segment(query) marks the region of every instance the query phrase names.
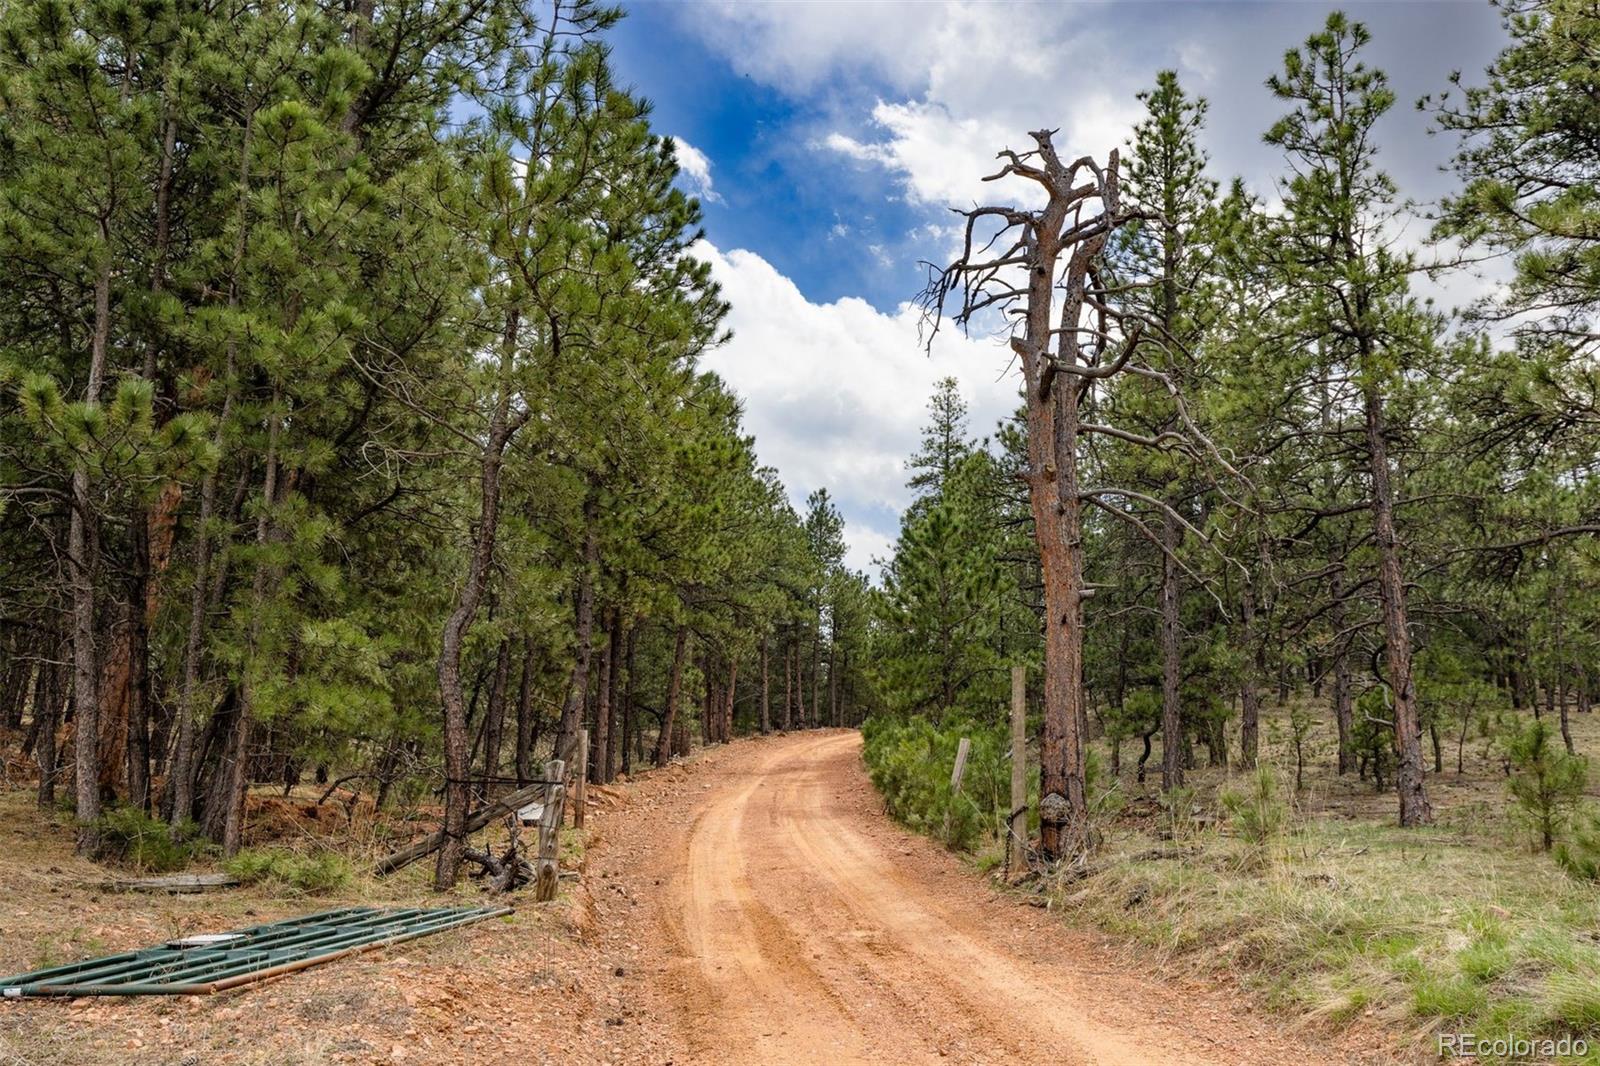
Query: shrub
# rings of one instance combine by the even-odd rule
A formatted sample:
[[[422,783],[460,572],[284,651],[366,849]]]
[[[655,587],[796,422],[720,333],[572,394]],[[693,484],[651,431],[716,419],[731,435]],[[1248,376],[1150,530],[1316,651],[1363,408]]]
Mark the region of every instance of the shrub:
[[[1506,751],[1513,773],[1508,785],[1513,796],[1538,837],[1544,851],[1550,851],[1557,836],[1565,826],[1587,783],[1587,760],[1567,753],[1556,745],[1549,722],[1536,718],[1509,738]]]
[[[223,863],[224,870],[246,884],[272,882],[290,891],[306,895],[324,895],[346,887],[353,881],[353,870],[348,860],[337,852],[323,851],[307,856],[283,849],[245,849]]]
[[[141,871],[160,873],[181,869],[190,863],[202,848],[202,844],[194,839],[194,825],[185,824],[176,835],[167,823],[151,816],[138,807],[120,806],[107,810],[98,822],[100,841],[99,858],[122,863]]]
[[[1600,881],[1600,815],[1591,810],[1582,816],[1570,822],[1566,839],[1557,843],[1554,849],[1554,857],[1559,866],[1573,878],[1588,881]]]
[[[1222,793],[1219,798],[1232,823],[1246,841],[1259,848],[1264,847],[1280,834],[1288,822],[1289,808],[1281,796],[1276,775],[1270,765],[1261,763],[1249,777],[1247,789],[1241,790],[1231,789]]]
[[[872,781],[883,796],[888,814],[914,829],[941,840],[953,850],[972,850],[985,834],[1002,834],[1009,803],[1008,735],[1004,729],[956,721],[935,726],[920,716],[901,721],[884,718],[870,718],[863,727],[864,755]],[[969,737],[971,746],[959,795],[950,790],[950,776],[961,737]]]

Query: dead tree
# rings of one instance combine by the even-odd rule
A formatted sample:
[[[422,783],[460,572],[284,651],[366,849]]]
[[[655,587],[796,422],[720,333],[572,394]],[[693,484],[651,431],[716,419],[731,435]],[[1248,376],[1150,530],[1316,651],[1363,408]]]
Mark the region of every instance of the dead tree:
[[[1135,504],[1153,509],[1203,541],[1201,533],[1163,501],[1128,489],[1082,485],[1079,474],[1081,442],[1089,434],[1101,434],[1137,445],[1183,451],[1198,459],[1213,458],[1237,477],[1195,427],[1170,376],[1136,359],[1147,323],[1135,313],[1119,307],[1101,282],[1100,258],[1107,241],[1118,228],[1139,215],[1122,207],[1119,196],[1117,152],[1111,151],[1104,169],[1088,156],[1064,164],[1052,143],[1052,130],[1030,133],[1036,148],[1027,152],[1002,151],[1003,168],[985,181],[1021,177],[1043,192],[1042,207],[980,206],[966,210],[962,251],[952,264],[934,273],[922,297],[930,346],[948,302],[960,302],[952,320],[966,330],[993,320],[1006,326],[1025,379],[1027,482],[1044,587],[1045,631],[1045,712],[1041,751],[1041,857],[1046,861],[1080,858],[1093,845],[1086,791],[1087,704],[1083,683],[1084,603],[1093,593],[1084,584],[1083,511],[1089,505],[1132,525],[1176,566],[1196,576],[1131,508]],[[1095,388],[1120,375],[1136,375],[1155,382],[1168,393],[1175,409],[1175,430],[1150,437],[1090,421],[1084,416]]]

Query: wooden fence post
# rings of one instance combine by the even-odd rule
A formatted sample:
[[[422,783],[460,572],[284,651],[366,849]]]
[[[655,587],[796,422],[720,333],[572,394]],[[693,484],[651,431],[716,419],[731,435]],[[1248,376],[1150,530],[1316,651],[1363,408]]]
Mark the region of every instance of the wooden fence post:
[[[950,781],[950,785],[952,793],[950,806],[947,808],[944,821],[944,840],[949,844],[952,825],[952,814],[955,800],[960,794],[960,787],[970,749],[970,738],[962,737],[959,741]]]
[[[1022,869],[1026,863],[1027,792],[1026,775],[1026,666],[1018,664],[1012,667],[1012,694],[1010,719],[1011,735],[1011,776],[1010,780],[1011,808],[1007,821],[1007,877],[1013,869]]]
[[[958,795],[970,749],[970,738],[962,737],[959,742],[951,779],[951,788],[953,793]]]
[[[575,760],[573,822],[574,828],[584,828],[585,820],[587,771],[589,751],[589,732],[586,728],[578,730],[578,742]]]
[[[562,760],[556,759],[545,764],[544,776],[547,783],[543,810],[538,830],[538,857],[536,871],[536,900],[542,902],[553,900],[556,896],[559,880],[559,851],[565,793],[564,779],[565,765]]]

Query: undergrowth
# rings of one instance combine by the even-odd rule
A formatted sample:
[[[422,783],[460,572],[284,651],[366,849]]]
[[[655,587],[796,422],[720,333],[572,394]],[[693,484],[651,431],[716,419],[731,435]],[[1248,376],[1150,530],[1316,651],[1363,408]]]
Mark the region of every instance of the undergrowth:
[[[197,827],[188,822],[175,834],[167,823],[133,806],[119,806],[108,809],[99,820],[99,858],[125,865],[142,872],[165,873],[184,868],[207,849],[205,842],[197,838]]]
[[[223,868],[245,884],[268,883],[287,892],[310,896],[330,894],[348,887],[354,879],[354,870],[349,860],[337,852],[322,850],[307,854],[279,848],[244,849],[223,862]]]
[[[1009,736],[1005,729],[958,721],[937,725],[920,716],[904,720],[870,718],[863,726],[864,756],[872,781],[883,797],[888,814],[915,830],[937,838],[954,850],[970,851],[984,841],[1002,838],[1010,800]],[[959,791],[951,789],[950,780],[961,738],[969,738],[971,745]],[[1037,781],[1032,781],[1029,808],[1035,807]]]

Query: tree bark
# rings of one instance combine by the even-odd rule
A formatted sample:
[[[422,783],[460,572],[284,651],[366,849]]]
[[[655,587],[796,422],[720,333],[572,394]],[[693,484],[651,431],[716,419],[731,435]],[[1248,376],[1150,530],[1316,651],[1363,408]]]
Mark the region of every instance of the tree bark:
[[[791,729],[792,719],[792,709],[794,698],[794,682],[793,678],[795,653],[793,643],[789,642],[786,647],[784,653],[785,690],[783,711],[781,719],[781,728],[785,733]]]
[[[1375,387],[1369,386],[1364,391],[1367,439],[1372,487],[1374,538],[1379,554],[1379,583],[1383,612],[1388,678],[1392,699],[1397,765],[1396,778],[1399,796],[1399,820],[1402,827],[1431,824],[1433,815],[1425,794],[1421,730],[1412,669],[1412,650],[1407,618],[1405,585],[1393,515],[1393,502],[1382,397]]]
[[[97,850],[99,842],[100,774],[98,741],[100,700],[96,615],[99,543],[88,461],[80,459],[75,463],[71,479],[71,499],[68,539],[68,561],[72,607],[73,680],[75,709],[75,799],[78,824],[76,853],[87,856]],[[85,391],[85,404],[97,408],[106,370],[110,320],[111,258],[109,251],[94,283],[93,299],[94,307],[89,370]],[[102,242],[109,242],[109,229],[103,220],[100,227]]]
[[[1171,516],[1165,516],[1162,525],[1162,577],[1160,593],[1161,613],[1162,707],[1163,756],[1162,763],[1162,787],[1164,792],[1182,786],[1184,780],[1180,738],[1184,735],[1180,698],[1181,666],[1180,631],[1181,627],[1179,575],[1176,559],[1179,537],[1178,529]]]
[[[609,623],[604,646],[600,655],[596,691],[594,726],[590,733],[590,764],[587,770],[589,781],[597,784],[604,783],[607,752],[610,743],[611,693],[612,684],[611,673],[612,657],[611,650],[617,643],[615,616]]]
[[[642,746],[639,742],[639,733],[635,705],[635,662],[638,627],[630,625],[627,636],[625,657],[625,667],[627,675],[622,712],[623,734],[621,748],[621,769],[624,774],[632,774],[632,745],[638,747],[641,760],[643,756]]]
[[[486,710],[483,774],[484,783],[482,792],[485,800],[493,798],[500,765],[506,697],[509,683],[510,641],[508,637],[500,641],[496,654],[496,662]]]
[[[573,744],[587,705],[590,671],[593,651],[594,591],[595,572],[598,564],[598,499],[591,491],[584,504],[584,541],[576,604],[576,655],[558,732],[555,757],[564,759],[569,746]],[[575,767],[567,760],[568,769],[578,773],[585,773],[584,767]]]
[[[625,740],[622,736],[620,699],[622,674],[624,669],[623,652],[624,642],[623,631],[626,627],[619,609],[613,615],[613,623],[610,630],[609,661],[609,683],[607,689],[608,720],[606,724],[606,738],[605,751],[599,782],[608,784],[615,779],[618,757],[618,752]]]
[[[441,891],[451,889],[459,876],[470,797],[468,778],[470,768],[465,703],[460,671],[460,662],[465,635],[475,618],[492,567],[498,524],[501,473],[505,451],[512,437],[528,419],[527,411],[510,418],[510,398],[520,317],[515,310],[507,313],[494,408],[480,464],[480,505],[467,576],[457,596],[456,604],[443,628],[437,671],[445,726],[445,771],[443,843],[436,859],[434,888]]]
[[[1240,766],[1246,769],[1255,768],[1259,752],[1259,696],[1260,664],[1258,660],[1260,637],[1256,630],[1256,611],[1253,574],[1246,574],[1241,593],[1241,606],[1243,637],[1246,658],[1241,670],[1240,689],[1241,726],[1240,735]]]
[[[534,663],[534,638],[530,635],[523,638],[523,660],[519,685],[516,718],[515,771],[519,788],[526,786],[531,780],[534,745],[534,714],[532,704],[532,691]]]
[[[654,754],[654,763],[658,768],[667,765],[673,750],[673,730],[677,717],[677,706],[682,680],[682,671],[688,639],[688,626],[680,624],[677,629],[673,656],[660,729]]]
[[[764,633],[760,642],[760,666],[761,670],[760,711],[760,731],[763,735],[770,732],[770,688],[768,646],[768,636]]]
[[[255,668],[260,638],[260,621],[272,581],[271,568],[265,561],[258,561],[252,583],[251,606],[252,615],[238,707],[226,745],[223,764],[224,786],[218,794],[226,805],[222,821],[221,845],[225,855],[235,855],[241,844],[247,792],[250,778],[249,747],[254,720],[255,686],[251,674]],[[258,549],[264,549],[273,537],[273,514],[278,500],[280,467],[279,445],[284,416],[277,410],[282,394],[274,387],[269,415],[268,439],[261,495],[261,511],[257,519],[256,542]]]

